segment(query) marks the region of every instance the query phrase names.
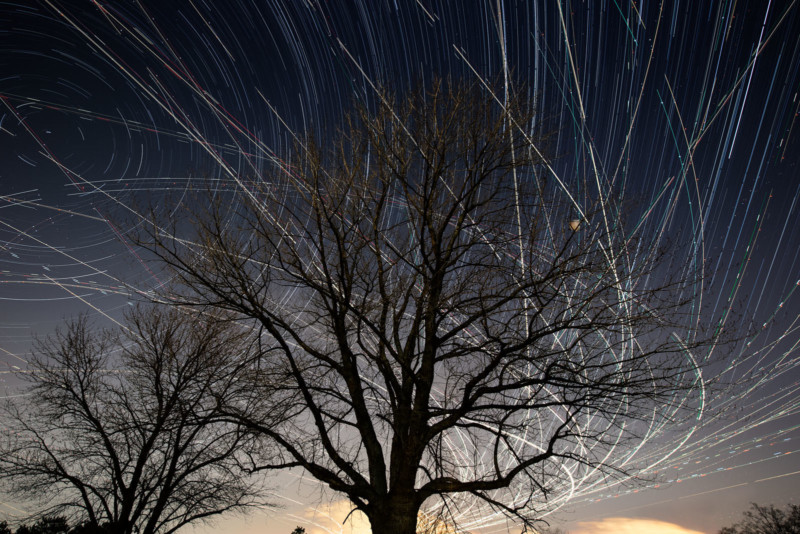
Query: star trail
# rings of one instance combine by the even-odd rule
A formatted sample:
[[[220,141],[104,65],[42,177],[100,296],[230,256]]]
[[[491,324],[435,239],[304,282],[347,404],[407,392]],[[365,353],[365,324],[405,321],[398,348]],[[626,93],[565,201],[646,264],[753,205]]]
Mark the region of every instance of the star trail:
[[[645,1],[567,0],[438,2],[427,0],[289,0],[169,1],[33,0],[0,3],[0,398],[18,395],[18,373],[25,373],[32,335],[48,335],[65,317],[84,311],[101,322],[117,322],[125,308],[170,283],[130,237],[147,218],[146,205],[169,211],[187,194],[208,183],[233,195],[254,191],[302,135],[329,138],[353,101],[373,105],[382,86],[400,92],[442,76],[499,85],[521,83],[538,107],[540,132],[555,132],[540,178],[569,201],[570,209],[550,214],[555,221],[581,217],[594,197],[613,194],[629,212],[631,232],[653,247],[671,247],[675,265],[685,265],[694,324],[744,336],[730,353],[697,355],[697,388],[678,404],[692,415],[673,427],[668,416],[653,421],[636,450],[614,450],[619,466],[636,472],[643,479],[635,484],[588,477],[563,486],[548,500],[551,517],[593,519],[604,515],[686,510],[686,527],[717,529],[751,501],[787,503],[800,479],[800,156],[800,3],[796,0]],[[506,523],[499,515],[466,508],[462,526],[473,531],[504,531]],[[717,503],[713,515],[702,519],[687,502]],[[0,502],[0,519],[16,510]]]

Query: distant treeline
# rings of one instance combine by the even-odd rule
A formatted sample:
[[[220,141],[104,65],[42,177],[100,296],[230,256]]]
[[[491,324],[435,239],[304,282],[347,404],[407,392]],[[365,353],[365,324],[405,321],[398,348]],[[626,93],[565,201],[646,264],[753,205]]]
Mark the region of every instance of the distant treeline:
[[[99,527],[88,523],[70,526],[66,518],[61,516],[55,517],[46,517],[40,519],[31,525],[25,524],[20,525],[13,531],[6,521],[0,521],[0,534],[110,534],[115,531],[113,525],[109,524],[105,524]]]

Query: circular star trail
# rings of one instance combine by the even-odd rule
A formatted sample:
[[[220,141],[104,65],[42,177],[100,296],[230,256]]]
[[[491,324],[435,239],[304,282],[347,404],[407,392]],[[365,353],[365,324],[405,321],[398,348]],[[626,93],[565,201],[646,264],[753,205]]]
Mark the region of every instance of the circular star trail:
[[[151,204],[167,211],[188,192],[211,183],[231,199],[260,183],[303,134],[326,139],[353,101],[373,105],[380,86],[401,92],[441,75],[524,90],[538,103],[541,131],[556,131],[542,179],[573,207],[545,215],[551,221],[571,221],[599,195],[611,196],[628,211],[630,226],[653,249],[674,244],[675,265],[687,265],[685,294],[693,299],[693,323],[736,333],[750,332],[725,359],[714,353],[696,355],[699,369],[693,394],[676,402],[692,414],[681,426],[655,417],[638,448],[612,451],[618,465],[648,480],[634,488],[576,472],[550,497],[549,510],[572,509],[598,502],[620,507],[630,493],[704,479],[716,493],[773,476],[796,482],[800,401],[800,229],[800,94],[800,6],[797,1],[684,1],[644,2],[487,1],[483,2],[266,0],[127,2],[41,0],[37,2],[0,2],[0,388],[0,395],[15,395],[15,373],[24,372],[31,334],[46,334],[65,317],[85,310],[102,321],[115,321],[128,303],[169,283],[130,238]],[[499,515],[462,505],[465,528],[491,528],[505,523]]]

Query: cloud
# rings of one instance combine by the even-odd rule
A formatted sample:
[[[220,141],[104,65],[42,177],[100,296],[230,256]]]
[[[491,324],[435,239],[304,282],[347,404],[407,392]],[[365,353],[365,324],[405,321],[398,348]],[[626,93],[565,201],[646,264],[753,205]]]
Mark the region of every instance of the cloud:
[[[309,534],[371,534],[369,521],[363,513],[357,511],[350,514],[353,506],[349,500],[341,500],[307,509],[303,515],[307,522],[304,526]]]
[[[582,522],[577,523],[574,527],[569,530],[570,534],[690,534],[704,534],[703,532],[686,528],[672,523],[650,519],[641,519],[618,517],[607,518],[600,521]]]
[[[353,512],[343,525],[345,519],[352,509],[352,504],[346,499],[306,509],[302,515],[296,518],[302,520],[308,534],[372,534],[368,519],[360,512]],[[701,531],[689,529],[673,523],[651,519],[645,519],[618,517],[614,517],[596,521],[579,522],[568,526],[568,534],[706,534]]]
[[[308,534],[372,534],[369,521],[363,513],[357,511],[350,514],[353,506],[349,500],[340,500],[312,508],[308,508],[297,518],[305,521],[304,526]],[[422,513],[418,520],[418,529],[427,529],[428,534],[455,534],[456,530],[433,517],[427,517]]]

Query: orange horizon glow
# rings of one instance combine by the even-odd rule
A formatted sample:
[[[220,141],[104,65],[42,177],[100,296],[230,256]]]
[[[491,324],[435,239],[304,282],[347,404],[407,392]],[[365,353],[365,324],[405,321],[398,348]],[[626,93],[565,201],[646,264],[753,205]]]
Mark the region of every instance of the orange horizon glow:
[[[198,534],[208,534],[222,532],[233,534],[288,534],[296,526],[303,526],[308,534],[373,534],[368,521],[364,515],[358,512],[350,515],[345,524],[342,523],[351,509],[350,501],[342,500],[314,508],[307,508],[280,518],[264,516],[259,519],[251,517],[248,519],[240,518],[188,530]],[[613,517],[595,521],[582,521],[562,527],[570,534],[709,534],[702,531],[694,530],[669,522],[651,519],[620,517]]]
[[[576,523],[575,526],[569,529],[570,534],[707,534],[701,531],[686,528],[676,524],[658,520],[620,517],[614,517],[596,521],[587,521]]]

